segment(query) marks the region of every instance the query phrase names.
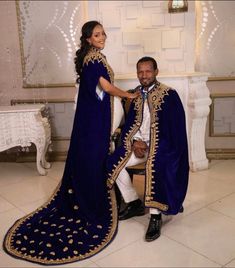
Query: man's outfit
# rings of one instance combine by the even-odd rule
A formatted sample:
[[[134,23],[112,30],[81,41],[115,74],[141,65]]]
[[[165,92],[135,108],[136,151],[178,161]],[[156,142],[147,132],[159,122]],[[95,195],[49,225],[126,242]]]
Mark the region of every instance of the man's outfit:
[[[144,202],[145,206],[151,209],[149,214],[159,214],[159,212],[169,215],[175,215],[182,209],[182,205],[185,198],[188,184],[188,175],[189,171],[187,137],[186,131],[185,114],[181,101],[176,91],[165,85],[156,81],[154,85],[148,89],[148,93],[143,93],[143,86],[139,86],[134,90],[141,91],[141,95],[132,101],[123,129],[121,139],[121,144],[109,158],[107,163],[108,173],[108,184],[111,188],[116,181],[126,203],[132,202],[138,198],[125,167],[140,163],[146,160],[146,173]],[[131,149],[133,140],[139,138],[146,142],[148,146],[148,151],[145,158],[136,158]]]

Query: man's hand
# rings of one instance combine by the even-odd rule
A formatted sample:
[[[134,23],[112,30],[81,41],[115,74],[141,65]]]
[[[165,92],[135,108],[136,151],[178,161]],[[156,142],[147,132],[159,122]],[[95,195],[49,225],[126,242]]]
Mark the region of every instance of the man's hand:
[[[134,141],[132,147],[132,149],[134,153],[137,158],[144,158],[145,154],[147,151],[148,147],[146,143],[146,142],[139,140],[141,141],[137,140],[139,141]]]

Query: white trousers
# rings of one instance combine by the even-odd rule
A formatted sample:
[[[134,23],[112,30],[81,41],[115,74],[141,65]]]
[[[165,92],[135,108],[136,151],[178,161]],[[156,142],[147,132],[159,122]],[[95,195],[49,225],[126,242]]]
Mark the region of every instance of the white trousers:
[[[136,200],[139,198],[137,193],[134,187],[130,177],[128,173],[125,168],[129,166],[130,166],[142,163],[146,161],[147,157],[147,155],[143,158],[137,158],[133,152],[129,160],[122,170],[121,171],[118,176],[116,182],[121,193],[125,202],[128,203],[132,201]],[[160,212],[158,209],[154,208],[150,208],[150,214],[160,214]]]

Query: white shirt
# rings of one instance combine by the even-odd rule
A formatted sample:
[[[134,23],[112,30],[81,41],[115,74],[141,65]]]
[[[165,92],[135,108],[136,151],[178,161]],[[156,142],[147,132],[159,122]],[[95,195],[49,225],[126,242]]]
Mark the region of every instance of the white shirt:
[[[143,112],[143,116],[142,123],[139,129],[135,135],[134,134],[133,139],[141,140],[145,141],[149,146],[150,134],[150,113],[148,104],[147,99],[145,99],[144,104]],[[152,88],[156,85],[152,85],[152,86],[148,88],[148,93]]]

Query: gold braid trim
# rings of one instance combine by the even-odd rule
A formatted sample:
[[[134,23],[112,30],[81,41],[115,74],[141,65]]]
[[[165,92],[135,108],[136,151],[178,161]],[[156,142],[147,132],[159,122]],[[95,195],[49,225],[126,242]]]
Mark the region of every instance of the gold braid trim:
[[[109,176],[107,180],[107,184],[109,188],[113,188],[112,187],[120,172],[125,166],[131,156],[132,148],[131,150],[132,144],[132,138],[141,126],[143,117],[143,101],[142,96],[140,96],[135,99],[134,100],[134,108],[137,112],[136,117],[133,124],[130,128],[125,137],[123,141],[124,143],[124,147],[126,150],[125,156],[120,158],[116,166],[115,164],[114,167]]]
[[[168,91],[172,89],[162,83],[156,82],[155,86],[148,95],[148,101],[150,112],[151,119],[150,120],[150,143],[149,156],[146,163],[146,180],[145,185],[146,183],[145,192],[145,205],[149,207],[158,208],[164,211],[168,210],[168,205],[164,204],[154,201],[154,196],[155,192],[153,191],[155,182],[154,179],[154,175],[153,173],[157,171],[153,169],[154,167],[155,158],[157,153],[159,139],[158,135],[159,131],[158,122],[158,113],[161,109],[161,106],[164,102],[164,97],[168,95]]]
[[[93,47],[90,50],[85,57],[83,63],[83,65],[88,65],[89,61],[90,62],[94,63],[95,61],[102,62],[102,63],[107,70],[108,74],[110,78],[111,83],[113,84],[114,82],[114,73],[111,67],[108,63],[104,54],[101,53],[100,50],[97,49]]]

